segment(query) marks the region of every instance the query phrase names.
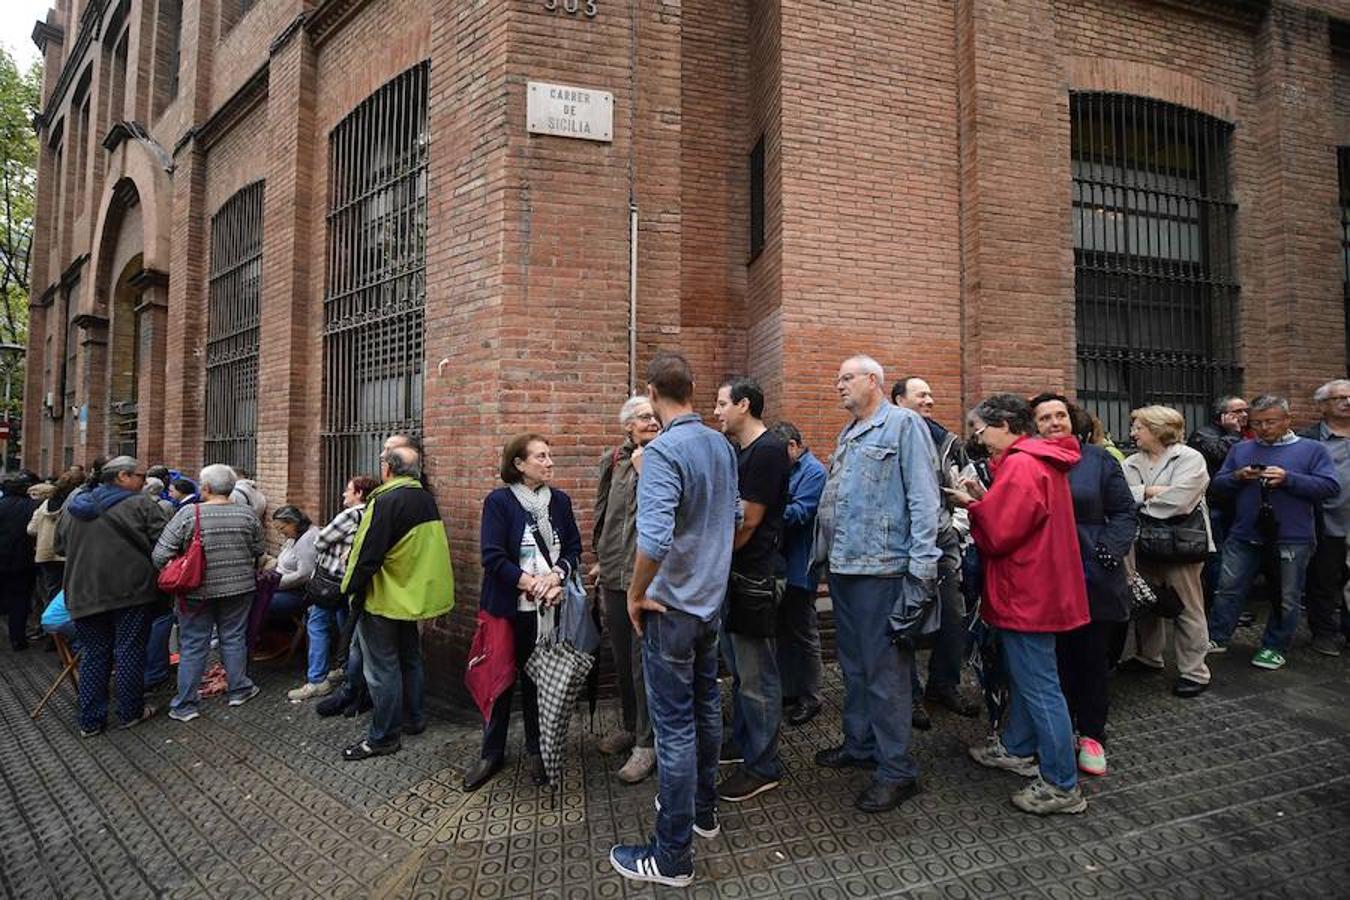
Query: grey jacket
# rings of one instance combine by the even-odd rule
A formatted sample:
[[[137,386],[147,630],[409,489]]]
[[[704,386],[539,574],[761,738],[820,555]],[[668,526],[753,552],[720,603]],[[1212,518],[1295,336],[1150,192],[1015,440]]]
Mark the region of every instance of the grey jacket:
[[[63,583],[67,607],[72,618],[77,619],[113,610],[133,607],[155,602],[161,597],[156,588],[157,571],[150,558],[154,546],[165,526],[167,518],[156,502],[147,495],[134,493],[107,507],[98,506],[95,515],[86,518],[71,513],[76,497],[67,502],[66,513],[58,520],[55,551],[66,559]],[[98,496],[98,490],[79,495],[86,498]]]

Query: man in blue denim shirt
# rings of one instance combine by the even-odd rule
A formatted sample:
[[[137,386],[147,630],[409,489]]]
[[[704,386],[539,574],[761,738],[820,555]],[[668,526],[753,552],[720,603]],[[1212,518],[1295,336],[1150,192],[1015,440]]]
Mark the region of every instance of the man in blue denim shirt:
[[[716,811],[715,783],[722,732],[720,695],[717,687],[719,621],[730,570],[733,539],[739,517],[736,452],[722,435],[703,425],[692,407],[693,381],[687,361],[679,354],[658,353],[647,370],[648,394],[665,430],[633,458],[638,471],[637,557],[628,592],[628,613],[634,629],[641,636],[648,708],[657,746],[659,787],[655,838],[645,845],[614,845],[609,862],[626,879],[683,887],[693,881],[692,834],[712,838],[720,832]]]
[[[872,782],[856,799],[855,806],[866,813],[891,810],[917,792],[917,765],[910,751],[911,738],[913,649],[892,644],[886,623],[907,577],[919,580],[924,591],[934,592],[940,554],[936,543],[940,508],[935,449],[929,431],[917,414],[886,402],[883,368],[871,357],[856,356],[842,363],[836,384],[842,403],[855,419],[840,434],[819,508],[813,558],[828,567],[830,591],[837,629],[838,655],[845,682],[844,739],[842,746],[818,752],[816,763],[827,767],[876,769]]]

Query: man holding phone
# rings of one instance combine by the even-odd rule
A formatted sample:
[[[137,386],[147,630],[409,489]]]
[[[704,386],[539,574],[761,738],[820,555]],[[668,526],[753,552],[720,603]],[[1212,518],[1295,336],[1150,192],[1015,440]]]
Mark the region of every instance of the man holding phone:
[[[1252,400],[1248,419],[1256,438],[1240,442],[1231,450],[1214,481],[1220,494],[1233,498],[1233,519],[1224,546],[1214,605],[1209,617],[1210,653],[1225,652],[1242,605],[1266,553],[1275,553],[1279,577],[1278,610],[1269,617],[1260,648],[1252,659],[1252,666],[1274,670],[1285,665],[1285,653],[1296,629],[1306,570],[1316,539],[1314,517],[1317,506],[1340,491],[1336,468],[1322,443],[1298,437],[1290,430],[1291,416],[1287,399],[1265,394]]]

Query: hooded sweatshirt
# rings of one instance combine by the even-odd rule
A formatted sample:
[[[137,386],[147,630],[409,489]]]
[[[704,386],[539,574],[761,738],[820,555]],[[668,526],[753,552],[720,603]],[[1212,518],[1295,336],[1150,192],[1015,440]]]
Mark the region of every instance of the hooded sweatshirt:
[[[972,534],[985,565],[983,618],[990,626],[1020,632],[1061,632],[1075,629],[1089,622],[1089,610],[1068,472],[1082,456],[1076,437],[1063,436],[1046,439],[1022,437],[993,462],[994,482],[984,497],[969,507]]]
[[[151,551],[166,523],[166,516],[152,497],[103,484],[71,496],[58,523],[55,550],[66,557],[63,583],[68,611],[76,619],[103,612],[155,602],[159,597],[156,584],[157,572],[150,559]]]

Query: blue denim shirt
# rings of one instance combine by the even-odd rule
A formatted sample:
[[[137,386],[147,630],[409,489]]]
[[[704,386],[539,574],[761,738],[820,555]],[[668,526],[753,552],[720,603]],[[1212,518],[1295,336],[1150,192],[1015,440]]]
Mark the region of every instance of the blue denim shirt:
[[[644,450],[638,486],[637,550],[661,565],[646,594],[650,599],[710,622],[722,608],[730,570],[733,540],[740,512],[736,451],[722,434],[703,425],[697,413],[676,417]]]
[[[787,584],[801,589],[815,589],[816,581],[811,572],[811,549],[818,506],[827,476],[824,465],[807,449],[798,458],[791,470],[789,478],[789,499],[784,511],[784,529],[782,537],[783,554],[785,559]]]
[[[820,511],[813,557],[827,561],[831,573],[841,575],[897,576],[907,572],[921,578],[936,578],[940,553],[936,543],[941,503],[936,473],[936,450],[926,424],[915,412],[884,403],[867,422],[855,421],[842,430],[834,453]]]

